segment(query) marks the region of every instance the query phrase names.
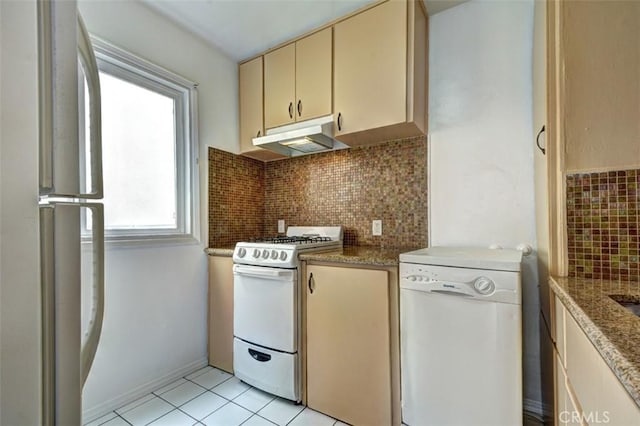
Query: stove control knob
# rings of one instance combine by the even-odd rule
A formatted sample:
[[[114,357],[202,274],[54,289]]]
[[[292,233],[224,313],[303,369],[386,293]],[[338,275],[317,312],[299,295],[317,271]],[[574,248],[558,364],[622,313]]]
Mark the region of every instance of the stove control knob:
[[[253,257],[255,258],[259,258],[261,253],[259,249],[254,249],[253,253]]]
[[[265,259],[268,259],[269,257],[269,250],[265,249],[264,249],[262,253],[262,257]]]
[[[278,254],[276,250],[272,250],[271,253],[271,259],[276,260],[278,258]]]
[[[281,251],[280,254],[280,259],[281,261],[285,261],[286,260],[288,256],[287,257],[287,252],[285,251]]]
[[[495,284],[490,278],[486,277],[479,277],[474,280],[473,286],[475,290],[479,293],[483,295],[489,295],[495,291]]]
[[[242,248],[239,248],[237,252],[238,256],[238,257],[243,258],[246,254],[246,249],[241,247]]]

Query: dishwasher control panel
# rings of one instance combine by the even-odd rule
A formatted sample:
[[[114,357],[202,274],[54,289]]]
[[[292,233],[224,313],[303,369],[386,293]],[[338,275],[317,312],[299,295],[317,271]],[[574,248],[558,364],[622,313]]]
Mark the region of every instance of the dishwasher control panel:
[[[400,285],[401,289],[415,290],[432,293],[461,296],[506,303],[521,304],[521,280],[519,272],[509,271],[502,271],[416,264],[400,262]]]

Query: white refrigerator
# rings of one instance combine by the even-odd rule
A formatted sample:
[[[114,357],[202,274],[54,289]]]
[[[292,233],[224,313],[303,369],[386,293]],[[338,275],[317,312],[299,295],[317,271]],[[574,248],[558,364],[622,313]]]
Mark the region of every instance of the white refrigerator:
[[[0,237],[0,424],[14,425],[41,424],[78,425],[82,423],[82,389],[98,346],[104,307],[104,229],[103,224],[100,107],[100,93],[98,72],[90,41],[77,10],[76,1],[41,1],[29,0],[18,2],[0,2]],[[91,283],[81,280],[81,254],[87,251],[92,257]],[[89,124],[80,114],[85,104],[83,97],[85,77],[88,85]],[[83,244],[90,245],[91,249],[81,250]]]

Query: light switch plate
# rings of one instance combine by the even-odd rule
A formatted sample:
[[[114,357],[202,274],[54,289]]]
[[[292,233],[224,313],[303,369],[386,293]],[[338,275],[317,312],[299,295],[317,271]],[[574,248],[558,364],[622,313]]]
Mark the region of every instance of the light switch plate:
[[[283,220],[278,220],[278,233],[284,233],[285,231],[285,221]]]
[[[382,234],[382,220],[373,220],[372,223],[372,235],[375,236],[381,236]]]

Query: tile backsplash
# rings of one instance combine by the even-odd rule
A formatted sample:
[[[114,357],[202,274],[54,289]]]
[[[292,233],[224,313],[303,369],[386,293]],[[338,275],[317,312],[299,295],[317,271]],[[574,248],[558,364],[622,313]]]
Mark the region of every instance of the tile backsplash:
[[[222,247],[231,245],[238,241],[262,236],[264,231],[264,164],[260,161],[246,157],[236,155],[210,147],[208,152],[209,164],[209,198],[208,202],[209,218],[209,247]]]
[[[262,163],[211,148],[209,152],[210,230],[209,247],[223,246],[248,237],[248,231],[240,238],[228,233],[249,216],[252,225],[264,224],[260,233],[250,237],[277,234],[277,219],[284,219],[287,226],[318,225],[322,226],[343,225],[345,230],[345,245],[354,245],[419,248],[427,246],[427,146],[425,137],[419,137],[394,141],[374,146],[355,148]],[[245,212],[232,219],[225,217],[227,211],[243,210],[229,205],[247,202],[235,191],[242,191],[241,186],[228,184],[236,172],[263,181],[254,185],[252,191],[264,191],[256,200],[263,200],[263,209]],[[373,219],[382,219],[383,236],[372,236],[371,228]],[[226,170],[211,170],[216,168],[226,168]],[[222,205],[217,205],[223,200],[228,200]]]
[[[640,281],[640,265],[639,261],[640,251],[639,233],[640,225],[640,170],[631,170],[584,174],[567,175],[567,220],[569,267],[569,275],[578,277],[612,279],[626,281]]]

